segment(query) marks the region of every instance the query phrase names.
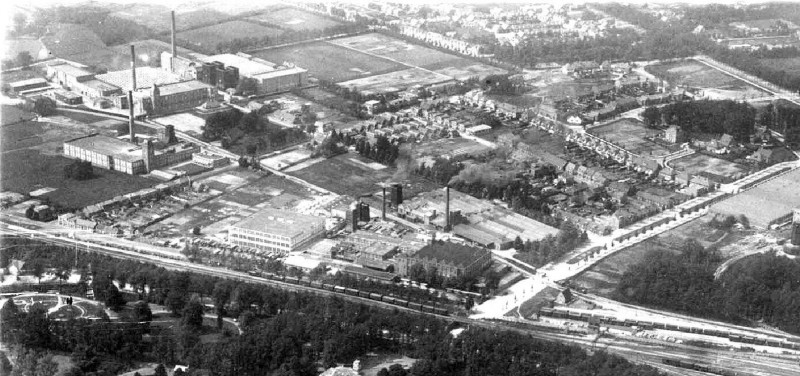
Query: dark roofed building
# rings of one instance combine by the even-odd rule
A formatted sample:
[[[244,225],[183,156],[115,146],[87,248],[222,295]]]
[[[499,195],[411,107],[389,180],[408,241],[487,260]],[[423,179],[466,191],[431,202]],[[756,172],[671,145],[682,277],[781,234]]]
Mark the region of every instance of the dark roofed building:
[[[402,275],[408,275],[410,267],[416,264],[421,264],[426,270],[430,268],[436,268],[438,274],[447,278],[474,275],[482,270],[491,263],[491,253],[487,250],[482,248],[447,242],[434,242],[431,244],[427,245],[414,254],[400,259],[398,266],[398,272]]]

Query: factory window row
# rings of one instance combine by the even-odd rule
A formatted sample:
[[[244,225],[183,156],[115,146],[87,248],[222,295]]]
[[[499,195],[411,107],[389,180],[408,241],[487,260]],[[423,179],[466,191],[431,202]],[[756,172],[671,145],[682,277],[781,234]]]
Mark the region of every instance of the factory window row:
[[[231,242],[242,247],[272,251],[286,251],[286,249],[279,248],[275,247],[266,246],[262,244],[256,243],[252,243],[248,241],[242,240],[235,240]]]
[[[245,239],[252,242],[264,243],[271,244],[283,247],[289,247],[291,246],[287,243],[280,242],[257,237],[248,236],[236,234],[235,233],[230,235],[235,239]]]

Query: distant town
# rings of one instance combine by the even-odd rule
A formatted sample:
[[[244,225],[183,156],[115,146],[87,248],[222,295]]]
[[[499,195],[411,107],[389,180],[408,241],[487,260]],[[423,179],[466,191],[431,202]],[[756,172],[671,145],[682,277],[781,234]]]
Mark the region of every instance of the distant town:
[[[358,2],[244,4],[207,1],[166,5],[90,1],[45,7],[18,2],[9,8],[0,79],[0,269],[0,375],[393,375],[796,375],[800,370],[800,85],[800,4],[719,5],[582,3],[441,4]]]

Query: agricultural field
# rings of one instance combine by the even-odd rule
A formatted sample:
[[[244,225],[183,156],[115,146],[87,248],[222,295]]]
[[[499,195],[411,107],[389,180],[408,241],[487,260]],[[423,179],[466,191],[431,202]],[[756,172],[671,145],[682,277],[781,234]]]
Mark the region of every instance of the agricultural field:
[[[274,10],[248,18],[249,19],[266,23],[288,29],[297,31],[304,30],[322,30],[331,27],[341,25],[341,23],[326,17],[291,7],[288,7],[280,9]]]
[[[340,86],[351,88],[367,95],[372,94],[389,93],[401,91],[413,86],[418,85],[427,86],[452,81],[451,77],[418,68],[412,68],[393,72],[361,78],[340,83]]]
[[[670,161],[669,165],[680,171],[684,171],[690,174],[697,174],[701,172],[708,172],[717,175],[733,178],[746,173],[748,168],[743,165],[703,154],[696,153],[688,156]]]
[[[408,65],[426,68],[431,65],[443,63],[448,63],[453,60],[464,60],[469,61],[458,56],[422,46],[414,44],[377,33],[370,33],[344,38],[331,40],[330,43],[353,49],[370,54],[386,57]]]
[[[316,78],[335,82],[339,82],[406,69],[407,67],[399,63],[366,54],[325,42],[313,42],[269,49],[254,53],[254,56],[275,62],[290,62],[309,70],[310,74]]]
[[[743,99],[768,96],[768,94],[738,79],[728,75],[716,69],[696,61],[688,60],[648,66],[644,69],[654,75],[665,80],[672,86],[684,86],[707,89],[703,94],[714,99]]]
[[[378,184],[395,179],[396,168],[377,164],[354,153],[347,153],[321,161],[301,170],[289,173],[292,175],[338,194],[356,197],[366,194],[373,194],[381,190]],[[437,184],[414,177],[407,178],[403,177],[406,182],[403,190],[405,197],[411,197],[423,191],[427,191],[436,188]]]
[[[629,151],[640,155],[658,157],[670,154],[671,150],[666,147],[649,140],[647,138],[655,136],[660,131],[646,128],[644,124],[640,121],[634,119],[625,118],[597,127],[591,128],[588,132],[622,147]]]
[[[218,44],[228,42],[238,38],[248,37],[249,38],[260,38],[267,37],[274,38],[284,33],[280,29],[268,27],[249,22],[238,20],[234,20],[214,25],[191,30],[179,33],[177,37],[190,43],[194,46],[205,49],[214,50]]]
[[[25,149],[5,152],[0,163],[0,185],[6,190],[24,194],[43,188],[53,188],[54,190],[42,196],[58,206],[67,209],[77,209],[121,195],[151,187],[159,182],[140,176],[127,174],[98,168],[94,168],[95,177],[91,179],[82,181],[63,178],[64,167],[72,163],[72,159],[59,156],[45,155],[36,150]]]
[[[133,21],[139,24],[147,27],[157,32],[169,31],[171,27],[170,7],[162,5],[150,4],[131,4],[123,9],[110,14],[113,16]],[[229,15],[212,9],[204,9],[190,8],[194,10],[186,11],[176,11],[176,30],[181,31],[204,25],[208,25],[229,18]]]

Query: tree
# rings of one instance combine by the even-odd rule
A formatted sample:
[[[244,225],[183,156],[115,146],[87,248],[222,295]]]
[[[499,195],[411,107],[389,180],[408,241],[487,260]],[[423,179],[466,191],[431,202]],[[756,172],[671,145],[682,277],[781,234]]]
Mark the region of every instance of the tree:
[[[81,180],[86,180],[90,179],[94,177],[94,171],[91,162],[87,161],[75,160],[70,164],[64,167],[64,177],[68,179]]]
[[[155,372],[154,375],[157,376],[167,376],[167,372],[165,367],[164,364],[157,364],[159,365],[155,368]]]
[[[245,168],[249,167],[249,161],[245,156],[241,156],[238,160],[239,167]]]
[[[149,305],[146,301],[139,301],[134,305],[133,310],[133,320],[137,322],[152,322],[152,312]]]
[[[424,266],[420,263],[415,263],[409,267],[408,271],[408,275],[409,279],[416,281],[425,282],[426,271]]]
[[[520,236],[517,236],[514,241],[514,245],[513,248],[518,251],[522,251],[524,248],[524,244]]]
[[[182,323],[184,327],[193,330],[198,330],[202,327],[203,321],[203,306],[199,298],[195,296],[187,303],[183,310],[183,316]]]
[[[49,116],[55,114],[56,110],[56,103],[51,99],[47,97],[41,96],[34,101],[34,106],[32,110],[40,116]]]
[[[106,296],[105,303],[108,308],[114,311],[118,311],[126,304],[125,300],[122,295],[118,288],[112,284],[109,284],[106,292]]]
[[[241,78],[236,88],[236,95],[251,95],[256,93],[258,87],[258,83],[255,79],[244,77],[246,78]]]
[[[642,117],[646,126],[651,127],[655,127],[661,124],[661,113],[657,107],[646,107],[642,113]]]
[[[25,14],[21,13],[15,13],[13,17],[14,31],[17,35],[19,35],[23,33],[25,26],[27,22],[27,17]]]

